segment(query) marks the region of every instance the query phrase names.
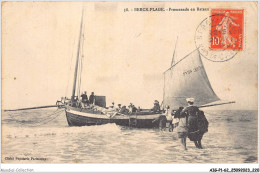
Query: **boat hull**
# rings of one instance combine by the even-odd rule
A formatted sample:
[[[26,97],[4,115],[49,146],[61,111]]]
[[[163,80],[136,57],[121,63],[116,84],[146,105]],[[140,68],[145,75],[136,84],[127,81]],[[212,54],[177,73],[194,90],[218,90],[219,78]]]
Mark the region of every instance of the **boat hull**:
[[[114,116],[111,118],[106,115],[102,114],[101,113],[101,112],[90,110],[83,110],[79,108],[74,108],[70,107],[72,108],[66,109],[66,115],[67,121],[69,126],[84,126],[99,125],[111,123],[114,123],[118,125],[125,126],[129,126],[139,128],[151,128],[158,127],[158,123],[153,123],[153,120],[160,116],[160,114],[140,115],[118,115]]]

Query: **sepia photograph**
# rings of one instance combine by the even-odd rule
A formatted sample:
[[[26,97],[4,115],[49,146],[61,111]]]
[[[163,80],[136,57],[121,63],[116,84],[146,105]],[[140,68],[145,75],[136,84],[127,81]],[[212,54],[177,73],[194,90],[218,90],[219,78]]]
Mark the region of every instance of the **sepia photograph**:
[[[201,2],[195,1],[185,2],[163,1],[111,1],[95,2],[87,1],[79,2],[45,1],[40,2],[32,1],[7,1],[1,3],[1,83],[1,162],[9,164],[90,163],[134,163],[188,164],[192,163],[217,164],[258,164],[258,5],[258,1]],[[245,172],[257,172],[258,168],[248,168]],[[207,170],[214,173],[220,170]]]

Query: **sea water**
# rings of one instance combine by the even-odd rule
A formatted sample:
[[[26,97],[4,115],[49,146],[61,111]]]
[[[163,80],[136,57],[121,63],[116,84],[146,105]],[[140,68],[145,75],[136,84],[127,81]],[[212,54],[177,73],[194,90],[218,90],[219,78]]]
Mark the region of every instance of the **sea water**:
[[[258,144],[257,128],[257,111],[239,110],[225,110],[206,110],[205,114],[209,122],[209,131],[203,135],[202,145],[204,149],[197,149],[192,141],[187,138],[187,146],[188,150],[184,151],[177,136],[176,131],[170,132],[157,129],[140,129],[123,127],[115,124],[109,124],[93,126],[73,127],[69,127],[66,120],[65,111],[52,108],[50,109],[34,110],[11,112],[3,112],[2,117],[2,162],[7,163],[257,163]]]

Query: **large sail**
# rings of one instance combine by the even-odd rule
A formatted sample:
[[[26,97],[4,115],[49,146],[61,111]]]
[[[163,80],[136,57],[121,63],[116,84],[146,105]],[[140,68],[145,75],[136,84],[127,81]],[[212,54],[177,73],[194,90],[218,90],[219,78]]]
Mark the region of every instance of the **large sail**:
[[[190,97],[195,98],[195,105],[201,105],[205,104],[219,100],[218,96],[214,92],[209,81],[206,73],[199,53],[197,49],[177,62],[170,68],[164,72],[164,105],[166,106],[170,105],[171,109],[175,109],[181,106],[187,106],[186,98]]]

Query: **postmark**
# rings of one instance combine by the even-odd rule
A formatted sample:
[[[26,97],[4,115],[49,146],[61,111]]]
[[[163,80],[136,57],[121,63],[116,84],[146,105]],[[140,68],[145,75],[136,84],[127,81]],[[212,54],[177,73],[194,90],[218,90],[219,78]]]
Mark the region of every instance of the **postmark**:
[[[195,35],[195,43],[201,55],[205,58],[211,61],[216,62],[222,62],[227,61],[233,58],[239,51],[243,50],[243,45],[244,47],[243,40],[244,10],[233,10],[217,9],[213,9],[211,12],[212,15],[203,20],[199,25],[196,30]]]

